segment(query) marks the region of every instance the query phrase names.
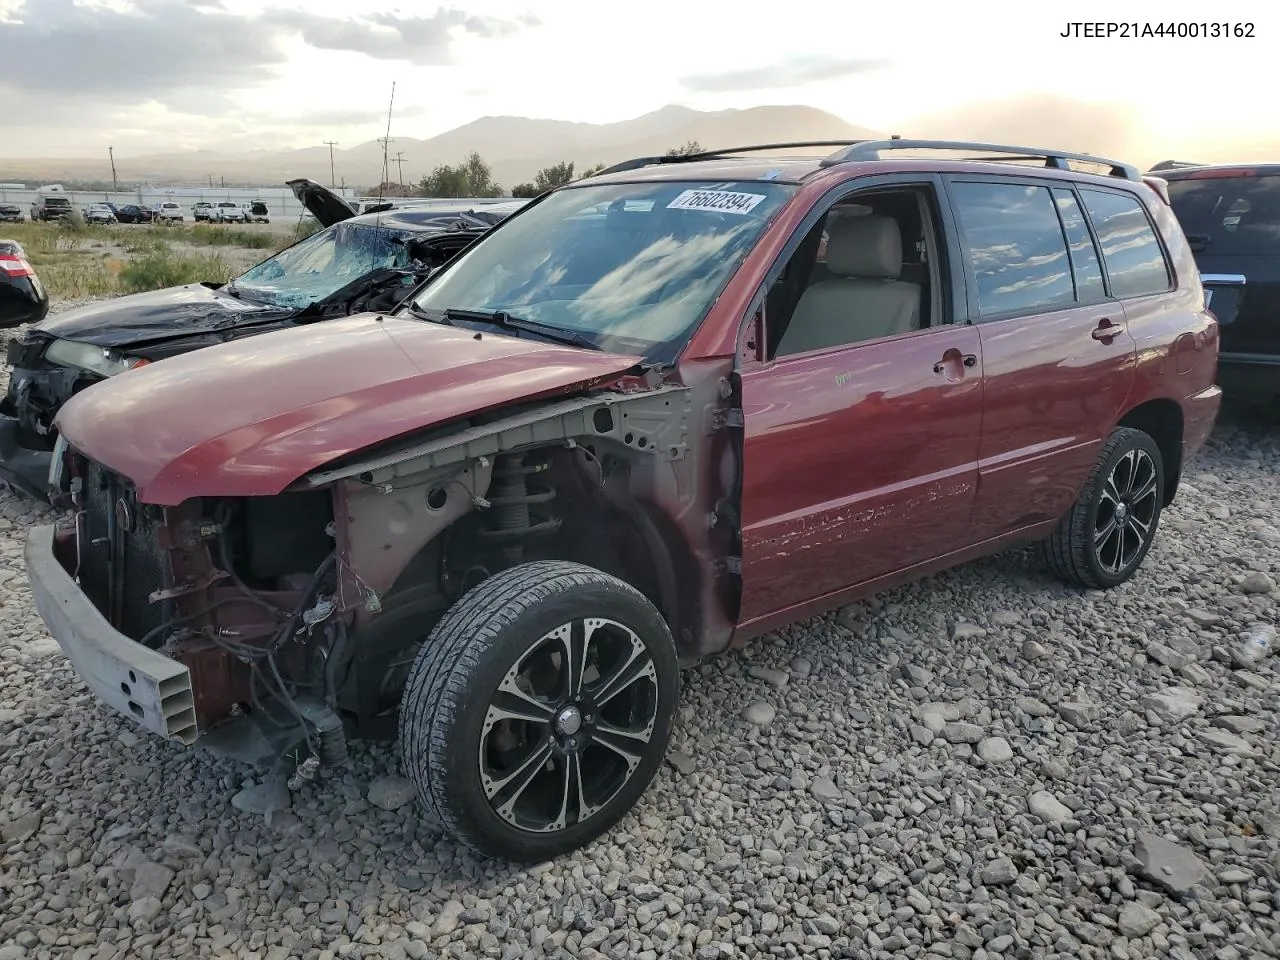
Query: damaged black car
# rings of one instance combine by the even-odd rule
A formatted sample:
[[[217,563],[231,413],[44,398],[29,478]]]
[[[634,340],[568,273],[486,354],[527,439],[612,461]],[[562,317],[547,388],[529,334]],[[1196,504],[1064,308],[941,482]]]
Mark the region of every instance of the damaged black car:
[[[204,282],[114,298],[55,314],[8,343],[9,389],[0,402],[0,482],[39,499],[47,499],[49,463],[56,440],[53,418],[71,396],[104,379],[147,363],[294,324],[318,322],[359,313],[390,311],[426,277],[527,201],[473,203],[469,198],[416,205],[411,201],[379,204],[359,215],[343,198],[310,180],[295,180],[288,185],[323,228],[224,284]]]

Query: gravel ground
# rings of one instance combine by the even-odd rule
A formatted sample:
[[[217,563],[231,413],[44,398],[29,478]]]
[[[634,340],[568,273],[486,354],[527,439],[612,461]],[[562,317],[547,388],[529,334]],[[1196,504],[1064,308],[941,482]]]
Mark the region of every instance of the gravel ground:
[[[1280,655],[1246,670],[1232,666],[1230,652],[1246,625],[1275,619],[1280,573],[1280,428],[1230,413],[1194,464],[1143,573],[1107,595],[1063,589],[1017,553],[974,564],[781,633],[688,672],[672,757],[639,807],[610,835],[575,856],[527,870],[477,861],[418,817],[388,746],[356,745],[352,768],[292,792],[232,764],[158,742],[99,705],[76,679],[35,615],[21,565],[22,535],[42,512],[12,495],[0,494],[0,958],[219,957],[711,957],[1198,958],[1233,960],[1280,955]]]

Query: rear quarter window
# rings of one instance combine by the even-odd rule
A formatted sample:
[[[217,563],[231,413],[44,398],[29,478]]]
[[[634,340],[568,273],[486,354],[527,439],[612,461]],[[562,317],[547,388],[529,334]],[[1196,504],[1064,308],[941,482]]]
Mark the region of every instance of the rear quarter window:
[[[1081,188],[1080,195],[1097,237],[1113,298],[1124,299],[1165,292],[1171,288],[1171,275],[1160,241],[1140,200],[1131,194]]]

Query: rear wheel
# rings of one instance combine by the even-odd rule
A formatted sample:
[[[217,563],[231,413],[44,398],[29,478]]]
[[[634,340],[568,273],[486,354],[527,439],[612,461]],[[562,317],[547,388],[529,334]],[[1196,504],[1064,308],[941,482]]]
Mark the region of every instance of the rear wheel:
[[[1159,447],[1147,433],[1123,426],[1113,431],[1076,502],[1049,539],[1040,546],[1046,565],[1062,580],[1091,589],[1107,589],[1129,580],[1144,561],[1154,540],[1162,511],[1164,490],[1164,467]]]
[[[406,770],[426,807],[451,834],[483,855],[520,862],[542,861],[579,847],[608,830],[629,811],[649,785],[666,752],[678,693],[678,667],[671,632],[654,606],[630,585],[592,568],[573,563],[544,560],[500,572],[464,595],[445,615],[423,645],[408,679],[400,711],[400,742]]]

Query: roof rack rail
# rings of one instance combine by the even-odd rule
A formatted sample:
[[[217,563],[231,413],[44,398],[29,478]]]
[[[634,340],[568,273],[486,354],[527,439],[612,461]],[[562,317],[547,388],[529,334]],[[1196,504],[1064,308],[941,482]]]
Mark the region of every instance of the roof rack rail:
[[[1167,160],[1154,164],[1148,172],[1155,172],[1170,169],[1198,167],[1206,165],[1198,162],[1190,162],[1174,160]]]
[[[1069,169],[1068,161],[1085,162],[1109,167],[1109,175],[1139,182],[1142,176],[1136,167],[1117,161],[1090,155],[1035,148],[963,141],[893,139],[889,140],[866,140],[855,143],[833,153],[824,159],[821,165],[827,167],[852,161],[881,159],[881,151],[894,150],[933,150],[968,151],[1006,155],[984,159],[1003,161],[1033,158],[1044,160],[1046,168]]]
[[[691,154],[654,156],[633,158],[607,167],[594,176],[627,171],[657,164],[678,163],[723,158],[736,154],[811,147],[850,147],[867,141],[853,140],[816,140],[748,145],[709,150]]]

